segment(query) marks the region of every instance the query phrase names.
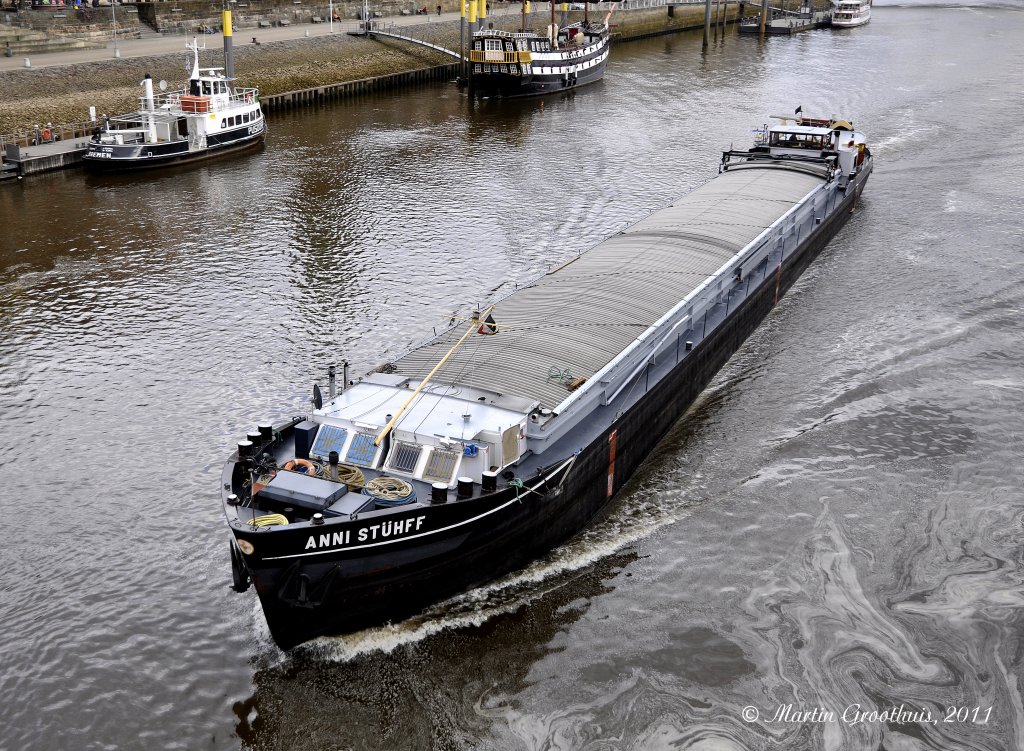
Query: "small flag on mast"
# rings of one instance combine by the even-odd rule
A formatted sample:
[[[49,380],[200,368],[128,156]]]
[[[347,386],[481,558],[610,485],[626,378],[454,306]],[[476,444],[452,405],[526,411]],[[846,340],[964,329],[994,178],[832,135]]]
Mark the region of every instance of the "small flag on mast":
[[[795,109],[794,115],[798,115],[802,114],[802,104]]]
[[[483,320],[477,331],[478,334],[489,335],[497,334],[498,330],[495,320],[491,314],[488,314]]]

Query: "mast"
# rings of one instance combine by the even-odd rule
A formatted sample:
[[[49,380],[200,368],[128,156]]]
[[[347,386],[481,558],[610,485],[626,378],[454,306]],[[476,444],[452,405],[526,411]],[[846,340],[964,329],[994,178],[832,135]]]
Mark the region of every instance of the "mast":
[[[146,73],[143,83],[144,93],[145,109],[147,113],[146,121],[147,125],[147,130],[146,143],[157,143],[157,135],[155,125],[154,113],[155,109],[153,86],[151,74]]]
[[[483,314],[477,313],[471,321],[470,325],[462,336],[450,350],[442,358],[426,376],[381,431],[373,443],[375,447],[380,446],[385,437],[390,433],[408,407],[415,399],[438,371],[473,332],[479,326],[484,323],[494,306],[492,305]]]
[[[191,45],[187,45],[187,49],[191,50],[193,54],[193,66],[189,80],[189,94],[195,96],[201,93],[199,80],[200,78],[200,72],[198,50],[198,43],[195,36]]]

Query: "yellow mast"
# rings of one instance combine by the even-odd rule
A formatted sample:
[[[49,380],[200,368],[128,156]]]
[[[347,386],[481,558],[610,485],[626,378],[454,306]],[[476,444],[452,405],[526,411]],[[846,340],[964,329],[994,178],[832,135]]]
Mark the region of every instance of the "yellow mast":
[[[444,356],[430,372],[420,383],[410,396],[383,429],[374,441],[374,446],[379,446],[383,440],[394,427],[404,412],[436,373],[463,343],[476,328],[481,325],[494,306],[490,306],[479,318],[473,319],[469,327],[459,340]]]

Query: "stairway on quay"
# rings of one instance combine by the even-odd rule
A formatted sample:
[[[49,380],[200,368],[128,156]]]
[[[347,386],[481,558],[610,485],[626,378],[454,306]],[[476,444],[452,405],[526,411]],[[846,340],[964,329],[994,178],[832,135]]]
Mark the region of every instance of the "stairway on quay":
[[[87,39],[72,38],[41,30],[25,28],[4,23],[0,23],[0,47],[7,56],[29,56],[42,53],[64,51],[76,49],[92,49],[105,47],[105,43]]]

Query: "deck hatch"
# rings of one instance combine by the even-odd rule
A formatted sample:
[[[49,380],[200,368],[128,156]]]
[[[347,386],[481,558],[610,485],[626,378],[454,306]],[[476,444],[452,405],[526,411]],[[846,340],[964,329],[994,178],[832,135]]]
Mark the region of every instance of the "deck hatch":
[[[358,433],[353,438],[348,452],[346,456],[346,461],[351,464],[368,467],[373,465],[378,448],[374,445],[375,435],[368,433]]]
[[[414,470],[419,460],[423,447],[412,443],[396,442],[392,450],[388,459],[387,466],[391,469],[397,471],[411,474]]]
[[[318,458],[327,460],[331,451],[337,452],[339,456],[343,456],[343,449],[348,436],[348,429],[330,425],[323,425],[318,432],[313,446],[310,451],[310,454]]]
[[[423,473],[423,480],[450,483],[461,452],[438,449],[434,449],[428,461]]]

